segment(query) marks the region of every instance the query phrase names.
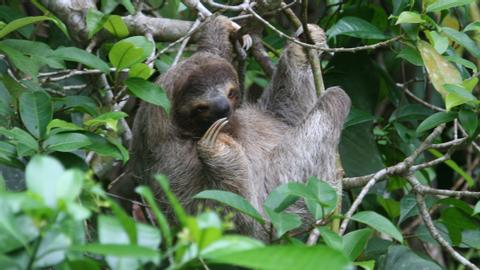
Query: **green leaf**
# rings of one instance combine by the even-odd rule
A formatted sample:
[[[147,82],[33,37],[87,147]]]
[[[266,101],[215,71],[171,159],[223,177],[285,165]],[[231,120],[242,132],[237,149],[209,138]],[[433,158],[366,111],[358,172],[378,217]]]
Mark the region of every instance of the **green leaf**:
[[[18,155],[23,156],[29,152],[35,152],[39,150],[38,144],[36,140],[30,134],[23,130],[16,127],[10,130],[8,130],[2,127],[0,127],[0,134],[1,134],[10,138],[14,140],[13,143],[17,145],[17,149]],[[19,149],[23,149],[23,152],[19,151]]]
[[[416,131],[417,133],[421,133],[436,127],[441,124],[449,122],[453,120],[457,117],[457,113],[455,112],[438,112],[434,114],[425,119],[417,128]]]
[[[329,39],[330,39],[338,35],[345,35],[353,37],[361,38],[366,39],[385,39],[387,38],[377,27],[366,21],[360,18],[356,17],[351,17],[347,16],[342,18],[333,26],[326,33]]]
[[[154,214],[157,222],[164,237],[166,241],[167,247],[169,248],[171,247],[173,242],[172,238],[172,234],[167,219],[158,206],[153,194],[149,187],[145,186],[138,186],[135,190],[135,192],[139,194],[146,200]]]
[[[182,226],[187,226],[187,215],[184,209],[178,200],[170,189],[170,186],[167,177],[163,175],[157,175],[156,174],[155,179],[158,183],[162,189],[171,205],[177,218]]]
[[[425,22],[419,13],[410,11],[403,11],[399,16],[395,24],[397,25],[403,23],[421,23]]]
[[[411,250],[404,246],[395,245],[389,247],[384,259],[382,265],[378,265],[379,270],[380,269],[396,270],[415,269],[441,270],[445,268],[439,266],[435,263],[421,257]]]
[[[133,5],[130,0],[119,0],[120,4],[124,6],[127,11],[131,14],[134,14],[135,13],[135,9]]]
[[[475,0],[438,0],[434,2],[427,6],[427,12],[434,12],[452,8],[460,6],[467,5],[473,2]]]
[[[32,59],[26,56],[16,49],[5,44],[1,43],[0,46],[0,51],[1,51],[6,54],[13,65],[20,70],[26,74],[32,77],[36,77],[38,73],[39,67],[37,63],[32,63]]]
[[[406,60],[412,64],[418,66],[423,67],[424,65],[422,58],[419,53],[418,51],[413,48],[407,46],[403,48],[402,49],[398,54],[397,57],[401,58]]]
[[[108,128],[114,131],[117,131],[117,125],[119,120],[124,118],[128,116],[129,115],[125,113],[120,111],[115,111],[111,112],[107,112],[85,122],[84,123],[86,126],[92,128],[97,126],[104,125]]]
[[[448,27],[443,27],[442,29],[445,34],[450,38],[470,52],[474,57],[479,58],[480,58],[480,49],[472,39],[466,34],[453,29]]]
[[[88,39],[91,39],[95,34],[101,30],[105,22],[108,18],[107,16],[100,11],[95,8],[89,8],[87,13],[86,20],[88,35]]]
[[[223,257],[229,254],[242,251],[263,247],[264,245],[261,241],[247,237],[243,236],[231,235],[227,235],[214,242],[209,245],[201,251],[200,256],[205,259],[214,259],[218,257]]]
[[[20,111],[20,115],[23,123],[29,132],[37,138],[42,138],[45,134],[47,125],[51,121],[52,115],[52,105],[51,100],[49,95],[42,91],[27,91],[21,95],[19,101]]]
[[[475,112],[474,112],[470,110],[461,110],[459,113],[459,118],[460,122],[470,136],[474,135],[476,130],[478,127],[478,117]]]
[[[448,48],[449,42],[448,38],[442,35],[436,31],[425,31],[425,33],[427,36],[431,44],[433,44],[434,47],[436,51],[440,54],[441,54],[445,53]]]
[[[352,263],[356,266],[357,266],[361,267],[366,270],[374,270],[375,268],[375,260],[371,260],[367,261],[356,262]]]
[[[230,264],[248,268],[270,270],[289,270],[293,269],[312,270],[318,270],[320,265],[322,269],[347,269],[351,262],[339,251],[330,248],[325,246],[295,246],[271,246],[247,250],[228,254],[224,256],[219,256],[211,260],[216,263]]]
[[[55,130],[54,134],[61,132],[70,131],[79,131],[84,129],[80,127],[73,123],[69,122],[59,119],[52,119],[48,125],[47,124],[46,133],[47,135],[50,134],[52,129],[56,129]]]
[[[449,62],[441,55],[429,44],[426,42],[420,40],[416,43],[426,68],[430,79],[435,89],[445,98],[448,92],[444,87],[445,84],[458,84],[462,83],[462,78],[459,72],[452,63]]]
[[[28,61],[28,65],[32,65],[32,60],[36,63],[32,66],[43,65],[47,65],[52,68],[59,69],[64,69],[65,65],[63,61],[54,57],[53,58],[54,51],[46,44],[42,42],[32,41],[28,40],[12,39],[7,39],[0,42],[2,44],[6,45],[19,51],[23,54],[27,55],[31,57],[31,61]],[[34,66],[30,68],[35,68]]]
[[[480,201],[478,201],[475,206],[474,208],[474,212],[473,210],[472,216],[477,214],[480,213]]]
[[[96,56],[84,50],[78,48],[72,47],[62,47],[55,50],[54,55],[55,56],[63,60],[77,62],[93,68],[99,69],[101,71],[108,74],[110,70],[108,65],[104,61],[100,59]]]
[[[160,255],[159,251],[151,248],[135,245],[109,244],[98,244],[95,243],[78,246],[74,246],[69,249],[73,251],[83,252],[87,252],[102,255],[109,255],[117,257],[130,257],[137,258],[158,259]]]
[[[475,31],[480,32],[480,21],[475,21],[471,23],[466,26],[463,30],[463,32]]]
[[[360,110],[356,108],[352,107],[348,116],[344,124],[343,128],[345,128],[359,124],[365,123],[366,122],[370,122],[378,119],[379,117],[370,114],[370,113]]]
[[[262,224],[265,222],[262,217],[254,207],[244,198],[234,193],[226,191],[216,190],[207,190],[201,192],[197,194],[192,198],[197,199],[207,199],[214,200],[227,205],[253,218]]]
[[[301,219],[297,214],[285,212],[277,212],[267,207],[263,208],[270,219],[270,220],[277,232],[277,237],[281,237],[285,233],[297,228],[302,225],[302,223]]]
[[[352,216],[352,220],[362,223],[366,224],[371,227],[380,232],[382,232],[392,237],[398,241],[402,243],[403,239],[402,235],[398,229],[386,218],[372,211],[362,211],[364,212],[359,212]]]
[[[446,84],[444,85],[445,91],[446,89],[448,93],[445,99],[445,102],[447,110],[450,110],[455,107],[463,104],[471,102],[478,103],[478,101],[476,97],[467,90],[460,84]]]
[[[60,162],[55,159],[51,157],[45,156],[34,156],[30,161],[26,167],[25,176],[26,180],[26,184],[29,191],[39,194],[43,199],[48,206],[53,207],[56,205],[56,189],[58,181],[64,172],[64,168]]]
[[[141,62],[143,59],[142,57],[143,49],[137,47],[132,43],[124,41],[121,41],[114,44],[109,53],[109,59],[113,66],[115,66],[118,70],[129,67],[134,64]]]
[[[4,37],[11,32],[21,28],[30,24],[31,24],[46,20],[52,20],[52,19],[46,16],[32,16],[28,17],[25,17],[17,19],[9,23],[4,27],[0,30],[0,39]]]
[[[328,228],[329,227],[319,227],[318,229],[322,238],[327,245],[328,246],[334,249],[343,251],[344,247],[344,245],[342,237]]]
[[[122,38],[128,36],[129,34],[128,28],[121,17],[117,15],[109,15],[103,26],[104,28],[117,37]]]
[[[152,69],[147,65],[143,63],[138,63],[133,65],[132,65],[128,73],[128,77],[130,78],[135,77],[140,78],[146,80],[153,74],[154,70]]]
[[[86,132],[88,133],[84,133],[84,135],[88,136],[92,144],[85,146],[85,149],[89,151],[93,151],[101,156],[110,156],[115,158],[119,160],[123,160],[126,161],[124,157],[120,151],[116,146],[116,145],[105,138],[99,135],[92,133]]]
[[[141,48],[143,49],[142,60],[142,61],[148,58],[153,52],[155,48],[155,46],[153,42],[149,40],[144,36],[131,36],[133,37],[129,37],[122,40],[123,41],[131,43],[135,45],[135,47]]]
[[[471,187],[473,186],[475,182],[472,177],[466,172],[453,160],[449,159],[449,160],[444,161],[444,163],[464,178],[467,183],[468,186]],[[429,149],[428,151],[437,158],[439,158],[443,156],[444,155],[437,150],[435,149]]]
[[[56,151],[61,152],[70,152],[86,146],[90,145],[91,143],[90,139],[85,135],[80,133],[62,133],[56,134],[50,136],[44,141],[43,146],[47,151],[52,152]]]
[[[170,110],[170,102],[164,90],[158,85],[148,81],[138,78],[128,78],[125,82],[128,88],[132,93],[132,94],[141,99],[145,101],[161,107],[168,113]]]
[[[336,209],[337,205],[337,193],[335,189],[329,184],[323,181],[320,181],[314,177],[310,177],[305,188],[311,192],[315,198],[312,199],[308,197],[304,196],[304,200],[309,211],[317,221],[323,218],[328,215]]]
[[[163,6],[159,11],[161,16],[163,17],[170,18],[175,18],[179,16],[179,12],[180,2],[179,0],[165,0],[165,2]]]
[[[472,73],[477,73],[478,70],[475,64],[472,62],[456,55],[448,55],[450,56],[446,56],[445,59],[451,62],[453,62],[459,65],[461,65],[470,69],[474,72]]]
[[[59,178],[55,189],[56,193],[55,196],[57,199],[61,199],[67,201],[73,201],[80,195],[82,188],[84,175],[83,172],[77,169],[69,169],[62,174]]]
[[[373,230],[369,228],[364,228],[366,229],[362,229],[350,232],[343,237],[344,249],[345,254],[353,261],[361,255],[365,248],[367,244],[369,239],[373,232]]]

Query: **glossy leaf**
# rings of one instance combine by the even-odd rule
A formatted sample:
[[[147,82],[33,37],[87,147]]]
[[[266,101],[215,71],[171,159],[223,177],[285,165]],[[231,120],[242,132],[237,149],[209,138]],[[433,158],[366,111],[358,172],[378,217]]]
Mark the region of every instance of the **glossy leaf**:
[[[441,124],[449,122],[453,120],[457,117],[457,113],[455,112],[438,112],[434,114],[425,119],[417,128],[416,131],[417,133],[421,133],[436,127]]]
[[[211,261],[218,263],[230,264],[255,269],[289,270],[293,269],[312,270],[318,270],[320,265],[323,269],[346,269],[350,264],[349,260],[339,251],[323,246],[270,246],[237,252],[222,256],[217,257]]]
[[[88,34],[88,38],[91,39],[97,32],[101,30],[105,22],[108,18],[107,16],[106,16],[101,12],[94,8],[90,8],[87,13],[86,20]]]
[[[450,38],[470,52],[474,57],[479,58],[480,58],[480,47],[478,47],[476,43],[466,34],[453,29],[448,27],[443,27],[442,29],[445,34]]]
[[[403,11],[399,16],[395,24],[410,23],[422,23],[426,21],[421,17],[421,16],[419,13],[410,11]]]
[[[302,224],[301,218],[296,214],[292,213],[284,212],[277,212],[269,208],[265,207],[265,211],[269,218],[273,226],[276,230],[277,234],[277,237],[280,237],[285,234],[285,233],[297,228]]]
[[[372,211],[362,211],[364,212],[359,212],[352,216],[352,220],[362,223],[366,224],[371,227],[380,232],[382,232],[392,237],[398,241],[402,243],[403,241],[403,237],[399,230],[386,218]]]
[[[9,23],[0,30],[0,39],[2,38],[13,31],[14,31],[30,24],[31,24],[47,20],[51,20],[52,19],[46,16],[32,16],[30,17],[25,17],[17,19]]]
[[[120,41],[114,45],[111,49],[109,53],[109,59],[113,66],[120,70],[120,69],[127,68],[134,64],[141,62],[143,59],[142,57],[143,49],[137,47],[132,43],[125,41]]]
[[[345,35],[353,37],[368,39],[385,39],[387,38],[377,27],[366,21],[360,18],[356,17],[350,17],[348,16],[341,19],[333,26],[326,33],[329,39],[339,35]]]
[[[52,105],[51,100],[49,95],[44,92],[40,91],[29,91],[22,94],[19,100],[20,104],[20,115],[23,123],[29,132],[37,138],[42,138],[45,134],[47,126],[51,120],[53,112],[52,111]]]
[[[50,136],[44,141],[43,146],[47,151],[52,152],[56,151],[63,152],[70,152],[86,146],[90,145],[91,143],[90,139],[85,135],[80,133],[61,133],[55,134]]]
[[[140,78],[146,80],[153,74],[154,70],[152,69],[147,65],[143,63],[139,63],[132,65],[132,66],[129,71],[128,76],[129,78],[134,77]]]
[[[445,99],[445,102],[447,110],[450,110],[455,107],[463,104],[472,102],[475,103],[479,103],[478,99],[461,85],[459,84],[445,84],[444,87],[445,89],[448,93]]]
[[[353,261],[359,256],[361,255],[367,244],[369,239],[373,232],[373,230],[369,228],[365,228],[347,233],[343,238],[344,248],[345,254]]]
[[[467,132],[469,136],[470,136],[474,135],[478,127],[478,118],[477,114],[473,111],[469,110],[461,110],[459,113],[459,118],[460,122]]]
[[[109,18],[104,22],[104,28],[117,37],[121,38],[125,37],[129,35],[129,32],[127,27],[125,23],[121,17],[117,15],[111,15],[107,17]]]
[[[158,106],[160,106],[168,113],[170,110],[170,102],[164,90],[158,85],[148,81],[138,78],[128,78],[125,83],[130,91],[137,97],[143,100]]]
[[[449,62],[434,49],[431,45],[426,42],[420,40],[416,43],[426,68],[429,75],[430,80],[437,91],[445,98],[448,92],[444,87],[445,84],[458,84],[462,83],[462,78],[458,70]]]
[[[229,206],[253,218],[259,222],[263,224],[264,222],[263,218],[253,206],[244,198],[234,193],[226,191],[216,190],[207,190],[201,192],[197,194],[192,198],[197,199],[207,199],[214,200]]]
[[[344,247],[344,243],[342,237],[335,232],[326,227],[319,227],[318,230],[319,231],[322,238],[327,245],[328,246],[334,249],[343,251]]]
[[[66,61],[71,61],[80,63],[92,68],[96,68],[105,73],[109,73],[109,67],[104,61],[100,59],[96,56],[84,50],[78,48],[72,47],[62,47],[55,50],[54,55],[57,57]]]
[[[434,12],[452,8],[464,5],[467,5],[473,2],[475,0],[437,0],[430,4],[427,8],[427,12]]]

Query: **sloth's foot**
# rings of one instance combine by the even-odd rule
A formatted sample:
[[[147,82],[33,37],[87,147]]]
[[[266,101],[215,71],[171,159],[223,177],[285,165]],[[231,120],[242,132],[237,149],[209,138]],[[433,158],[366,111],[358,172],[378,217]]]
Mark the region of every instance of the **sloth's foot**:
[[[217,140],[219,134],[222,128],[227,124],[228,124],[228,119],[226,118],[221,118],[213,123],[203,136],[201,139],[202,144],[203,144],[208,147],[214,147],[215,144]]]

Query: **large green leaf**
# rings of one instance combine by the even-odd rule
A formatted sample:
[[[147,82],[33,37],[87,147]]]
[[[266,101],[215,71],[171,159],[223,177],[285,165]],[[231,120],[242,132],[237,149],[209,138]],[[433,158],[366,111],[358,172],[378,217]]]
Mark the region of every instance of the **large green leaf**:
[[[445,89],[448,93],[445,99],[445,103],[447,110],[449,110],[457,106],[467,103],[472,103],[474,104],[479,102],[477,98],[470,92],[466,90],[464,86],[460,84],[445,84],[444,87]]]
[[[348,16],[341,19],[333,26],[326,33],[329,39],[339,35],[345,35],[353,37],[368,39],[385,39],[387,38],[377,27],[366,21],[360,18],[356,17],[350,17]]]
[[[98,69],[105,73],[109,73],[109,66],[102,60],[96,56],[84,50],[78,48],[72,47],[62,47],[55,50],[54,55],[59,58],[67,61],[71,61],[81,63],[87,66]]]
[[[39,194],[47,205],[52,207],[56,205],[56,189],[58,181],[64,172],[64,168],[60,162],[55,159],[51,157],[45,156],[34,156],[28,164],[26,168],[25,175],[27,187],[29,191]]]
[[[301,219],[297,214],[285,212],[277,212],[272,209],[265,207],[265,211],[269,218],[277,233],[277,236],[280,237],[287,232],[288,232],[299,227],[302,223]]]
[[[39,67],[38,63],[32,62],[32,59],[26,56],[16,49],[5,44],[1,43],[0,46],[0,51],[1,51],[6,54],[13,65],[14,66],[26,74],[33,77],[36,77],[38,73]]]
[[[363,252],[365,247],[367,244],[369,239],[373,232],[373,230],[369,228],[364,228],[366,229],[362,229],[350,232],[343,237],[344,249],[346,255],[353,261]]]
[[[140,78],[128,78],[125,83],[130,91],[137,97],[145,101],[162,107],[168,113],[170,110],[170,102],[164,90],[158,85]]]
[[[442,29],[445,34],[450,38],[470,52],[474,57],[479,58],[480,58],[480,49],[474,41],[466,34],[453,29],[448,27],[443,27]]]
[[[382,261],[381,265],[377,265],[379,270],[405,270],[417,269],[440,270],[444,269],[433,262],[421,257],[405,246],[396,245],[388,248],[388,252],[387,252],[385,257]]]
[[[90,138],[85,135],[80,133],[61,133],[55,134],[50,136],[44,141],[43,146],[46,150],[51,152],[55,151],[64,152],[70,152],[89,145],[91,144]]]
[[[17,19],[9,23],[4,27],[0,30],[0,39],[2,38],[11,32],[21,28],[30,24],[31,24],[46,20],[52,20],[52,19],[46,16],[34,16],[30,17],[26,17]]]
[[[410,11],[403,11],[399,16],[395,24],[410,23],[422,23],[426,21],[421,17],[421,16],[419,13]]]
[[[458,6],[467,5],[473,2],[475,0],[439,0],[435,1],[429,1],[433,3],[427,6],[427,12],[434,12],[452,8]]]
[[[325,269],[338,270],[345,270],[351,263],[341,252],[325,246],[298,246],[292,245],[290,246],[271,246],[246,250],[212,258],[209,260],[218,263],[230,264],[254,269],[275,270],[290,270],[294,269],[311,270]]]
[[[452,63],[449,62],[432,47],[429,43],[419,40],[417,45],[431,81],[436,90],[444,97],[449,93],[444,87],[445,84],[462,84],[462,78],[459,72]]]
[[[51,121],[52,117],[52,105],[50,97],[48,94],[42,91],[27,91],[21,95],[19,100],[20,110],[20,115],[23,123],[29,132],[37,138],[42,138],[45,134],[47,125]]]
[[[53,56],[54,52],[46,43],[35,41],[15,39],[7,39],[0,42],[0,44],[6,45],[19,51],[23,54],[27,55],[31,57],[31,59],[28,64],[32,65],[32,60],[36,62],[34,66],[38,64],[43,65],[47,65],[53,68],[62,69],[66,67],[63,61],[51,56]]]
[[[352,216],[352,220],[362,223],[366,224],[371,227],[378,231],[389,235],[400,242],[403,242],[403,237],[399,230],[386,218],[372,211],[362,211],[364,212],[359,212]]]
[[[446,123],[451,121],[457,117],[457,113],[455,112],[438,112],[434,114],[425,119],[417,128],[416,133],[421,133],[433,128],[434,128],[441,124]]]
[[[121,17],[117,15],[110,15],[106,21],[105,22],[103,26],[106,29],[111,33],[117,37],[122,38],[129,35],[129,32],[127,27],[125,23]]]
[[[127,68],[133,65],[142,61],[143,60],[142,56],[143,52],[143,49],[135,46],[134,44],[126,41],[120,41],[114,45],[111,49],[109,53],[109,59],[113,66],[120,70],[120,69]]]
[[[216,190],[207,190],[201,192],[197,194],[192,198],[197,199],[208,199],[217,201],[227,205],[253,218],[259,222],[263,224],[264,222],[263,218],[253,206],[244,198],[234,193],[226,191]]]

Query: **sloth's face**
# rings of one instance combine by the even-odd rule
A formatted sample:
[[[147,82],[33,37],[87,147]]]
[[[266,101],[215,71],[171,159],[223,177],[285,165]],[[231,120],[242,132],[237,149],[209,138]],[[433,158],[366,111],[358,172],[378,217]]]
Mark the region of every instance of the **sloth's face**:
[[[196,138],[201,137],[212,124],[218,119],[231,116],[237,106],[239,97],[239,87],[235,80],[228,80],[214,84],[213,85],[211,80],[209,84],[202,83],[196,84],[191,84],[191,86],[180,99],[183,103],[179,104],[174,104],[174,120],[184,134]]]

